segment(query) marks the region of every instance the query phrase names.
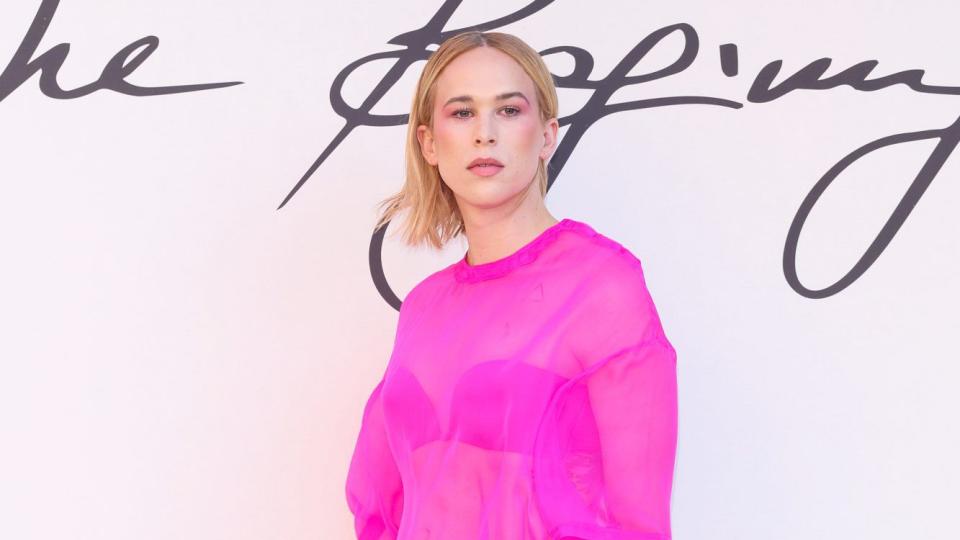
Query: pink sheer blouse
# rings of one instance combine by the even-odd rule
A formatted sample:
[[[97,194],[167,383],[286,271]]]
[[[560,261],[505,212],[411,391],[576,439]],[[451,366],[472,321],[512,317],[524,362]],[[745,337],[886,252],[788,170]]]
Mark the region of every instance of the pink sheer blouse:
[[[529,539],[658,540],[671,539],[670,506],[677,437],[676,351],[666,337],[645,281],[641,263],[629,250],[583,223],[569,218],[559,221],[512,254],[491,262],[470,266],[465,258],[428,276],[413,288],[402,304],[392,353],[382,378],[367,400],[347,477],[346,496],[359,540],[525,540]]]

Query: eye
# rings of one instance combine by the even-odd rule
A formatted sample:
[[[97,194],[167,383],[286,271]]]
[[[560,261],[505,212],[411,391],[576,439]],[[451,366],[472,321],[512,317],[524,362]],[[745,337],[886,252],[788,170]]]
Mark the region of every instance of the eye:
[[[471,109],[467,108],[458,108],[451,113],[452,117],[463,119],[469,117],[461,115],[461,113],[472,113]],[[518,107],[511,106],[507,106],[500,110],[508,111],[512,112],[506,116],[511,117],[519,115],[521,111]]]

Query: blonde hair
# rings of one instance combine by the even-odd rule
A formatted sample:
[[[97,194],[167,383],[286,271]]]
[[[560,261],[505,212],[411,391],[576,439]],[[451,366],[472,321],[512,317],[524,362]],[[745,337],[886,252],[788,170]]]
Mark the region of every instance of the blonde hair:
[[[519,38],[510,34],[499,32],[468,31],[453,36],[444,41],[429,58],[418,80],[409,114],[405,153],[406,177],[402,190],[378,203],[380,216],[374,228],[378,230],[403,210],[408,210],[402,231],[405,244],[415,247],[425,243],[439,249],[464,231],[464,224],[452,190],[442,181],[437,167],[429,164],[422,155],[417,135],[418,125],[433,126],[433,110],[435,95],[435,82],[444,68],[460,54],[478,47],[492,47],[512,57],[533,81],[541,121],[545,122],[558,115],[558,99],[552,75],[539,53]],[[548,179],[546,162],[541,157],[536,175],[541,197],[546,195]]]

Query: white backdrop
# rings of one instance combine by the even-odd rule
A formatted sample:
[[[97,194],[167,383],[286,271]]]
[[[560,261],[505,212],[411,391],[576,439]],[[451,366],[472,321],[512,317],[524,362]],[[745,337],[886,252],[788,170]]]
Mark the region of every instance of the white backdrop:
[[[524,7],[524,2],[106,1],[15,0],[0,8],[0,94],[0,360],[0,537],[12,539],[351,539],[352,528],[342,488],[364,405],[390,354],[398,312],[374,287],[380,277],[401,298],[422,277],[462,257],[464,242],[437,252],[408,249],[388,234],[382,249],[383,275],[372,272],[369,255],[375,203],[400,188],[405,125],[348,125],[330,99],[338,75],[366,55],[409,49],[392,38],[438,23],[417,38],[497,19]],[[576,218],[629,247],[640,259],[667,333],[678,352],[680,427],[672,513],[675,539],[957,539],[953,512],[960,483],[957,368],[960,162],[946,159],[884,250],[841,290],[817,299],[800,291],[825,289],[842,279],[864,254],[931,155],[947,158],[953,149],[946,131],[879,149],[850,164],[811,208],[795,251],[799,286],[790,286],[783,263],[790,226],[803,200],[830,168],[863,145],[897,134],[949,128],[960,113],[960,72],[951,38],[960,8],[955,2],[815,1],[785,5],[757,2],[537,2],[510,23],[485,27],[517,34],[541,52],[561,45],[581,48],[593,57],[589,88],[560,88],[561,116],[576,114],[598,91],[620,85],[607,76],[634,46],[664,26],[687,24],[661,41],[628,73],[641,76],[676,62],[685,47],[692,63],[673,75],[617,89],[607,104],[698,95],[736,104],[686,103],[607,113],[590,125],[565,123],[560,136],[583,131],[547,195],[554,216]],[[358,66],[342,83],[345,104],[385,116],[405,114],[422,61],[400,65],[396,54]],[[820,58],[831,58],[821,81],[869,59],[878,64],[846,79],[855,82],[922,68],[924,86],[821,83],[767,101],[747,99],[753,80],[770,62],[783,61],[774,86]],[[122,80],[142,88],[238,82],[217,88],[117,92]],[[573,56],[558,52],[544,57],[557,77],[573,72]],[[402,69],[381,98],[363,104],[392,69]],[[724,44],[736,44],[737,74],[719,61]],[[140,45],[101,74],[119,50],[149,35]],[[25,39],[39,9],[50,26],[34,22],[35,51]],[[42,77],[26,64],[49,50]]]

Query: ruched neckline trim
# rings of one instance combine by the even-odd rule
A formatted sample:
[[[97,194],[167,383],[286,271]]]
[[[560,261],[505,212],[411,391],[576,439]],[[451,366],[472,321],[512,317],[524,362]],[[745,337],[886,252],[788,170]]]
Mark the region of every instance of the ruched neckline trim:
[[[587,226],[571,218],[564,218],[546,229],[533,239],[513,253],[496,260],[474,265],[467,263],[467,253],[454,265],[454,276],[458,282],[475,282],[500,277],[519,267],[534,261],[537,257],[562,231]]]

